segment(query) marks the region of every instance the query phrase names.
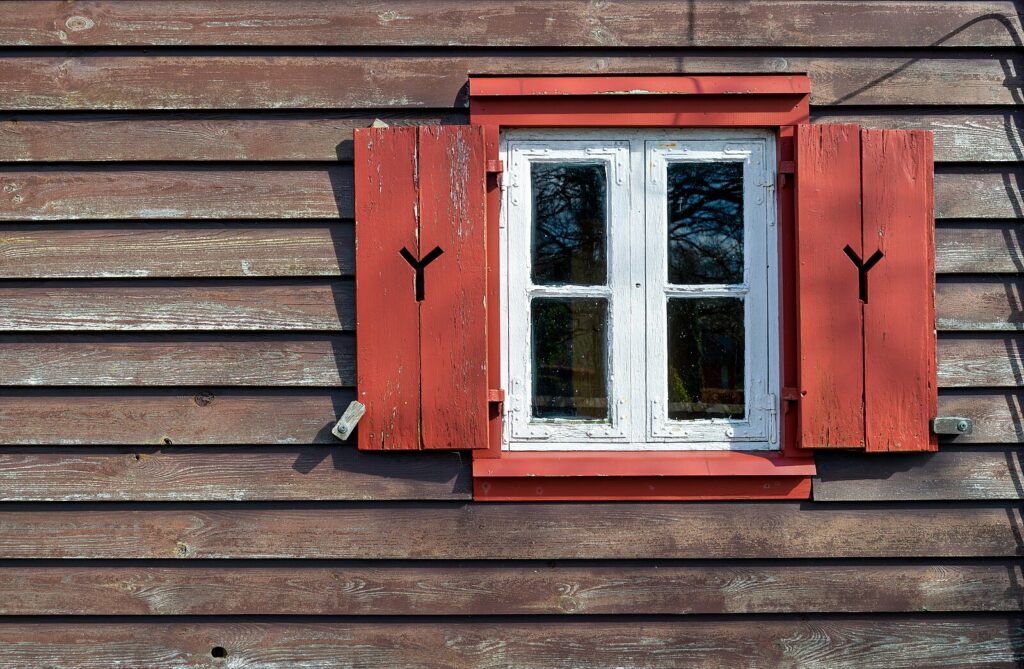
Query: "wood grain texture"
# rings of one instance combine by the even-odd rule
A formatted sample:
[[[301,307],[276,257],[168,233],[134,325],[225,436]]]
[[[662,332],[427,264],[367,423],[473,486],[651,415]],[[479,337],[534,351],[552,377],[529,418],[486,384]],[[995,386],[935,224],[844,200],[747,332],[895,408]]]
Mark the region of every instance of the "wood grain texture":
[[[810,102],[815,105],[1015,105],[1019,94],[1012,73],[1017,62],[1012,50],[947,55],[939,51],[914,51],[904,55],[853,55],[835,52],[780,50],[745,51],[697,50],[594,50],[550,53],[495,49],[488,52],[404,52],[331,55],[289,53],[266,55],[163,55],[112,52],[88,54],[28,55],[2,59],[0,86],[5,92],[2,108],[9,111],[46,110],[179,110],[443,108],[465,107],[468,73],[481,74],[675,74],[807,73],[815,83]]]
[[[6,282],[0,285],[0,330],[17,331],[115,331],[236,330],[309,330],[338,331],[354,329],[354,288],[351,281],[290,282],[256,283],[217,281],[194,283],[175,281],[111,282],[42,283]]]
[[[359,453],[351,443],[326,446],[250,447],[142,447],[113,449],[94,446],[84,449],[29,449],[5,448],[0,455],[0,501],[97,501],[193,501],[406,500],[471,499],[469,462],[458,454],[416,455]]]
[[[392,127],[441,123],[460,124],[467,122],[466,114],[458,110],[419,111],[382,109],[365,112],[325,111],[267,111],[260,113],[184,112],[108,114],[100,112],[61,114],[0,114],[0,160],[5,162],[194,161],[348,161],[352,159],[352,131],[381,118]],[[1024,112],[1006,111],[896,108],[883,110],[817,106],[810,115],[815,123],[855,123],[869,128],[926,129],[935,134],[935,159],[940,162],[1013,162],[1022,159],[1022,148],[1015,130],[1024,124]]]
[[[244,224],[215,222],[198,224],[152,223],[62,225],[58,224],[8,225],[0,228],[0,278],[19,279],[42,278],[125,278],[353,276],[355,268],[353,229],[352,224],[326,221],[314,224],[285,225],[262,222]]]
[[[107,114],[103,113],[67,114],[0,114],[0,160],[37,162],[118,161],[351,161],[353,157],[352,138],[353,129],[367,127],[379,118],[393,127],[439,123],[466,123],[466,114],[452,110],[428,111],[395,111],[382,109],[369,111],[345,111],[234,113]]]
[[[294,165],[263,168],[216,165],[198,166],[47,166],[0,165],[0,221],[36,221],[140,219],[183,220],[352,218],[354,214],[352,192],[354,184],[351,165],[338,164],[323,166]],[[937,218],[1009,219],[1022,218],[1020,187],[1024,182],[1024,170],[1000,166],[972,168],[941,166],[935,176]]]
[[[968,222],[948,222],[938,225],[936,232],[936,271],[940,273],[1024,273],[1024,229],[1018,221]]]
[[[954,612],[1011,612],[1020,610],[1022,567],[1011,563],[952,565],[747,565],[732,563],[704,563],[698,566],[640,563],[613,564],[559,563],[439,564],[317,562],[304,566],[260,563],[237,563],[229,565],[137,566],[127,573],[121,566],[86,566],[46,563],[34,567],[8,563],[0,574],[0,615],[442,615],[567,615],[850,613]]]
[[[848,247],[860,258],[864,258],[861,222],[861,132],[856,125],[799,125],[796,138],[796,216],[798,329],[799,357],[800,422],[799,443],[802,448],[863,448],[865,444],[863,314],[859,299],[857,269],[843,251]]]
[[[818,472],[813,481],[813,499],[817,502],[1007,500],[1024,500],[1024,471],[1019,453],[1015,450],[997,451],[942,451],[934,454],[906,454],[879,459],[857,453],[827,453],[815,458]]]
[[[863,305],[864,393],[866,450],[870,452],[937,451],[937,440],[928,427],[937,407],[935,308],[933,158],[931,132],[916,130],[864,130],[861,134],[862,159],[861,198],[863,249],[860,258],[866,262],[877,251],[884,255],[868,273]]]
[[[337,444],[330,430],[354,396],[350,391],[326,390],[251,390],[212,388],[169,390],[135,388],[121,391],[86,390],[64,391],[27,389],[16,392],[6,389],[0,408],[0,420],[5,428],[0,433],[0,445],[44,445],[199,444]]]
[[[544,667],[548,669],[676,669],[695,665],[707,669],[732,669],[739,666],[796,667],[811,669],[868,669],[925,667],[1015,669],[1024,643],[1024,623],[1017,615],[969,617],[830,618],[810,620],[704,620],[534,621],[500,620],[389,621],[243,620],[204,619],[136,622],[114,621],[11,621],[0,624],[0,639],[11,666],[45,666],[51,669],[104,669],[128,662],[132,666],[170,666],[193,669],[238,665],[277,669],[338,667],[339,659],[352,666],[421,669]],[[214,647],[223,648],[227,660],[210,657]]]
[[[1021,331],[1024,327],[1024,278],[1012,278],[970,279],[947,277],[936,284],[936,320],[938,329],[954,331]]]
[[[359,345],[357,349],[358,398],[368,408],[357,435],[359,448],[363,450],[418,450],[422,445],[421,340],[421,312],[415,288],[415,272],[402,252],[418,260],[429,252],[420,248],[418,128],[374,128],[357,131],[355,138],[356,172],[356,256],[359,269],[356,280]]]
[[[296,386],[335,387],[355,385],[356,346],[354,336],[295,335],[231,336],[201,334],[175,335],[34,335],[28,336],[0,336],[0,385],[17,386],[194,386],[198,385],[245,386]]]
[[[1017,335],[1000,336],[947,336],[938,340],[938,380],[941,387],[955,388],[976,387],[1024,387],[1024,337]]]
[[[935,181],[935,218],[984,219],[1023,219],[1024,213],[1024,168],[1012,165],[1001,167],[957,167],[941,166],[936,168]]]
[[[112,166],[96,168],[40,167],[31,168],[12,166],[0,168],[0,220],[173,219],[352,218],[352,173],[350,165],[325,165],[321,166],[291,166],[287,168],[251,167],[207,167],[193,166],[173,168]]]
[[[642,11],[629,2],[610,2],[597,7],[550,0],[518,6],[486,0],[462,3],[449,0],[432,2],[429,8],[414,0],[338,4],[322,0],[244,2],[235,0],[204,6],[178,0],[127,4],[105,0],[80,1],[70,5],[50,0],[25,2],[0,31],[0,46],[134,45],[400,46],[708,46],[903,47],[908,46],[1013,47],[1020,32],[1020,18],[1013,2],[992,0],[968,2],[905,2],[897,4],[867,0],[839,4],[831,2],[706,1],[694,6],[664,0],[644,1]]]
[[[0,433],[0,445],[79,444],[164,444],[166,439],[175,444],[271,444],[336,443],[329,430],[355,395],[347,390],[175,389],[90,390],[78,389],[10,389],[5,391],[0,413],[4,428]],[[939,415],[962,415],[975,419],[974,435],[956,438],[954,443],[1024,443],[1024,391],[1015,388],[1008,390],[945,390],[940,396]]]
[[[936,162],[1016,162],[1024,159],[1024,148],[1018,130],[1024,123],[1024,113],[1009,107],[1003,110],[953,108],[947,110],[939,109],[901,108],[884,110],[870,109],[819,108],[812,110],[811,118],[814,123],[856,123],[864,127],[908,130],[915,129],[930,130],[934,135],[934,152]]]
[[[428,126],[419,129],[419,238],[421,258],[436,247],[445,251],[425,270],[426,294],[420,305],[420,379],[422,447],[427,449],[488,448],[488,432],[487,227],[485,200],[486,178],[483,128],[472,126]]]
[[[973,435],[955,437],[951,442],[958,444],[987,443],[1024,443],[1024,392],[1020,388],[1005,391],[985,390],[971,391],[961,390],[957,391],[949,390],[941,392],[939,399],[939,415],[948,416],[964,416],[972,419],[974,424]]]
[[[197,508],[131,507],[106,505],[61,507],[11,504],[0,509],[0,558],[105,558],[128,559],[177,558],[256,559],[279,558],[328,559],[695,559],[881,557],[1014,557],[1024,555],[1020,509],[1012,506],[903,508],[874,506],[851,508],[803,503],[686,504],[628,503],[511,503],[422,503],[380,504],[349,503],[299,507],[222,505]]]

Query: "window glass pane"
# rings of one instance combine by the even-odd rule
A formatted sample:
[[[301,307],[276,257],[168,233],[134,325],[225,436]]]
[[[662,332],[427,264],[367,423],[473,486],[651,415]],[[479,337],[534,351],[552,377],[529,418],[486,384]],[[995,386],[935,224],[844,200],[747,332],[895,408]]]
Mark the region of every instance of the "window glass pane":
[[[538,285],[566,284],[585,285],[600,285],[606,283],[606,238],[607,190],[605,165],[601,163],[531,163],[531,188],[533,200],[533,216],[532,281]]]
[[[668,418],[675,420],[726,418],[742,419],[745,415],[744,394],[744,303],[740,298],[669,298],[667,307],[668,363]]]
[[[695,163],[678,162],[669,164],[667,169],[668,279],[671,284],[743,283],[743,165],[737,162],[709,162]]]
[[[533,365],[533,416],[541,418],[572,418],[598,420],[608,418],[606,361],[608,300],[592,298],[534,298],[531,304]]]

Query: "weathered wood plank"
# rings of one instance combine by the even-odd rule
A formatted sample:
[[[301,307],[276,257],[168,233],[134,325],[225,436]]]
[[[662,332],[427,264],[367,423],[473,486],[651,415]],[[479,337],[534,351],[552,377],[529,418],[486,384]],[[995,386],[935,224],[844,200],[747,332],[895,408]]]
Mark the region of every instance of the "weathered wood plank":
[[[961,218],[966,219],[983,218],[1023,219],[1024,212],[1024,169],[1015,166],[958,168],[938,166],[935,176],[935,218]]]
[[[0,285],[0,331],[96,331],[125,330],[129,331],[222,330],[324,330],[337,331],[354,329],[354,289],[352,281],[339,281],[258,283],[211,281],[201,283],[173,281],[52,283],[7,282]]]
[[[356,128],[368,127],[378,118],[393,126],[467,122],[466,114],[453,111],[402,111],[378,110],[353,112],[326,111],[313,113],[268,111],[263,113],[179,113],[152,115],[102,114],[0,114],[0,161],[323,161],[352,160],[352,131]]]
[[[955,279],[947,277],[936,284],[936,311],[937,329],[942,330],[983,331],[1024,331],[1024,278],[988,279]]]
[[[348,161],[352,159],[352,130],[368,126],[379,117],[392,126],[439,123],[459,124],[467,122],[466,114],[455,111],[402,111],[381,110],[370,112],[268,112],[258,115],[250,113],[168,113],[153,115],[92,113],[74,114],[0,114],[0,162],[148,161]],[[921,110],[897,108],[882,113],[872,110],[814,108],[811,119],[818,123],[855,123],[868,127],[931,130],[935,135],[935,157],[938,162],[1014,162],[1022,159],[1022,149],[1015,130],[1024,124],[1024,113],[1009,109],[1005,111]]]
[[[0,106],[7,110],[80,110],[183,109],[206,110],[331,108],[446,108],[466,106],[467,74],[629,74],[642,71],[648,74],[807,73],[815,83],[810,102],[817,105],[1017,105],[1018,87],[1011,73],[1015,64],[1013,51],[980,52],[948,57],[938,51],[872,56],[785,50],[731,52],[718,50],[606,51],[536,53],[528,51],[496,50],[489,52],[408,53],[404,52],[331,55],[276,54],[272,55],[132,55],[101,53],[79,56],[59,55],[5,57],[0,72],[0,86],[5,94]]]
[[[182,558],[439,559],[687,559],[875,557],[1013,557],[1024,555],[1024,544],[1020,538],[1021,510],[1015,507],[854,508],[795,503],[695,504],[668,505],[632,503],[553,504],[533,503],[503,504],[418,503],[369,505],[357,503],[294,507],[269,506],[240,508],[230,505],[199,508],[133,508],[106,504],[55,508],[51,505],[7,505],[0,509],[0,558]]]
[[[0,335],[0,386],[194,386],[198,385],[249,386],[355,386],[355,342],[352,336],[297,335],[291,336],[230,336],[191,334],[187,335],[118,335],[113,337],[92,335],[22,336]]]
[[[100,219],[292,219],[353,217],[353,173],[350,164],[322,166],[256,167],[221,166],[158,166],[48,167],[8,165],[0,168],[0,182],[5,196],[0,197],[0,221],[38,221]],[[963,168],[939,166],[935,178],[937,218],[1022,218],[1020,183],[1024,183],[1024,169],[1008,167]]]
[[[135,388],[129,391],[34,389],[6,389],[0,408],[0,445],[41,445],[54,444],[81,445],[164,444],[165,439],[174,444],[269,444],[336,443],[329,429],[355,396],[350,390],[280,390],[236,389],[184,390]],[[956,438],[956,443],[1024,443],[1024,390],[1015,389],[1002,392],[947,390],[940,395],[939,412],[943,415],[964,415],[975,419],[974,434]]]
[[[153,390],[138,388],[120,393],[96,390],[65,392],[35,390],[5,391],[0,407],[0,445],[64,444],[68,445],[175,444],[338,444],[329,431],[354,396],[351,391],[325,390],[286,391],[222,389],[176,390]]]
[[[705,563],[699,566],[637,564],[477,563],[454,565],[391,563],[316,563],[304,566],[253,564],[222,566],[196,565],[164,567],[137,565],[127,572],[123,566],[33,565],[7,564],[0,573],[0,615],[476,615],[565,615],[970,612],[1011,612],[1020,610],[1022,567],[1014,564],[896,566],[884,565],[745,565],[733,563]]]
[[[11,15],[0,31],[1,46],[133,45],[400,46],[507,46],[566,47],[571,46],[844,47],[960,46],[1013,47],[1021,28],[1017,10],[1011,1],[937,2],[907,1],[897,4],[868,0],[850,3],[757,0],[741,3],[718,0],[692,5],[663,0],[646,0],[641,10],[629,2],[605,3],[598,8],[552,0],[519,5],[483,0],[471,2],[435,1],[428,8],[415,0],[337,4],[325,0],[255,1],[229,0],[210,5],[174,0],[139,3],[80,0],[72,5],[51,0],[31,0]]]
[[[941,387],[1024,387],[1024,337],[1017,335],[1007,335],[998,337],[968,338],[961,336],[940,338],[938,342],[938,382]]]
[[[972,436],[957,436],[953,443],[961,444],[982,443],[1017,443],[1024,442],[1024,390],[1018,388],[1001,392],[993,391],[943,391],[939,398],[939,415],[948,416],[964,416],[972,419],[974,424]]]
[[[936,230],[936,271],[942,273],[1024,273],[1024,228],[1018,221],[995,221],[987,222],[941,223]]]
[[[0,227],[0,278],[11,279],[47,278],[115,278],[353,276],[355,267],[352,224],[326,221],[318,224],[287,225],[264,223],[249,224],[216,222],[197,224],[154,223],[57,225],[11,225]]]
[[[855,123],[869,128],[922,129],[933,131],[935,160],[939,162],[1016,162],[1024,159],[1024,147],[1019,136],[1019,128],[1024,125],[1024,113],[1008,108],[1004,111],[952,109],[948,110],[888,109],[881,113],[877,110],[845,110],[841,108],[816,108],[811,112],[812,123]]]
[[[587,622],[486,620],[328,622],[288,619],[226,621],[221,619],[140,622],[76,620],[72,621],[15,621],[0,623],[0,642],[12,666],[58,669],[107,669],[112,666],[204,668],[224,666],[256,666],[269,669],[356,667],[401,667],[411,669],[542,667],[549,669],[674,669],[699,666],[705,669],[731,669],[748,666],[812,669],[868,669],[921,667],[1015,669],[1024,650],[1024,622],[1019,617],[983,616],[979,617],[833,618],[806,620],[628,620]]]
[[[355,450],[354,443],[340,444],[329,446],[249,447],[142,447],[112,449],[92,446],[86,449],[27,449],[7,448],[0,452],[0,501],[242,501],[471,499],[469,461],[458,454],[365,454]]]
[[[818,474],[812,482],[814,500],[828,502],[885,501],[1000,500],[1024,500],[1024,470],[1017,450],[997,451],[943,451],[925,454],[902,454],[880,459],[868,457],[859,453],[836,453],[820,454],[816,459]]]
[[[69,169],[65,167],[5,167],[0,170],[0,181],[4,195],[0,199],[0,220],[157,219],[204,219],[323,218],[352,217],[352,171],[350,165],[296,166],[286,167],[208,167],[194,166],[173,168],[109,166],[97,169]]]

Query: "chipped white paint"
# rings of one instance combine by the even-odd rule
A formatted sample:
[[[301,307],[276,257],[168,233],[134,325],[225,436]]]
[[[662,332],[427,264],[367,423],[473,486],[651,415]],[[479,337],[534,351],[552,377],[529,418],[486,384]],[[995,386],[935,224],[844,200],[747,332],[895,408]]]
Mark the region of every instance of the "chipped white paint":
[[[502,289],[508,309],[502,311],[503,385],[508,389],[503,447],[510,450],[777,450],[779,377],[777,233],[774,188],[775,166],[774,137],[768,132],[752,130],[685,131],[681,130],[538,130],[510,132],[502,138],[502,148],[509,171],[502,212]],[[745,367],[747,415],[743,420],[672,421],[667,418],[667,354],[665,301],[670,296],[740,296],[744,298],[747,345]],[[744,283],[739,285],[675,286],[667,285],[666,201],[665,172],[668,162],[728,161],[744,163]],[[534,296],[602,297],[609,300],[608,341],[610,420],[602,423],[532,418],[532,368],[530,298]],[[531,281],[531,223],[530,163],[549,161],[605,162],[608,175],[608,284],[604,286],[534,286]]]

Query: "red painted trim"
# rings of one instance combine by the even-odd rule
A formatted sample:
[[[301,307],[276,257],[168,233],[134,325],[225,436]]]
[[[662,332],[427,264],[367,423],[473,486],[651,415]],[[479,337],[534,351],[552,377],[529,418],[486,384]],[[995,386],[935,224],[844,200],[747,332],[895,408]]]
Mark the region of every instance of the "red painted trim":
[[[474,499],[478,501],[609,501],[616,500],[639,501],[779,500],[802,500],[811,498],[811,477],[664,477],[656,477],[498,478],[474,478]]]
[[[487,448],[473,451],[475,459],[500,457],[503,425],[504,393],[501,387],[501,344],[500,329],[501,325],[500,292],[500,213],[501,197],[500,180],[503,176],[498,172],[488,171],[486,187],[486,237],[487,251],[486,300],[489,306],[487,313],[488,348],[487,352],[489,393],[501,393],[502,402],[490,401],[488,412],[488,433]],[[484,126],[484,152],[487,163],[500,163],[500,136],[498,126]]]
[[[746,75],[742,76],[704,75],[694,76],[680,75],[646,76],[625,75],[621,76],[582,76],[470,77],[470,96],[523,96],[624,95],[632,99],[639,96],[654,95],[717,95],[810,94],[810,79],[804,75]]]
[[[793,172],[795,125],[809,122],[810,79],[803,75],[688,76],[470,77],[470,123],[485,126],[489,160],[498,160],[498,137],[502,127],[757,127],[777,129],[780,175]],[[734,452],[516,452],[501,451],[501,414],[492,410],[489,449],[473,451],[474,498],[491,501],[554,500],[617,500],[810,499],[814,459],[797,446],[797,401],[783,401],[780,420],[782,452],[769,454]],[[782,328],[782,386],[795,387],[797,380],[794,191],[791,177],[779,185],[779,204]],[[488,301],[494,305],[500,300],[497,243],[499,237],[500,193],[496,177],[488,182]],[[496,373],[502,364],[496,337],[490,337],[489,366]],[[499,309],[490,309],[488,323],[492,333],[500,326]],[[499,387],[492,377],[491,389]]]
[[[656,477],[663,476],[690,477],[813,476],[816,472],[813,457],[789,458],[773,452],[709,451],[583,452],[503,452],[501,459],[474,461],[473,477]]]

